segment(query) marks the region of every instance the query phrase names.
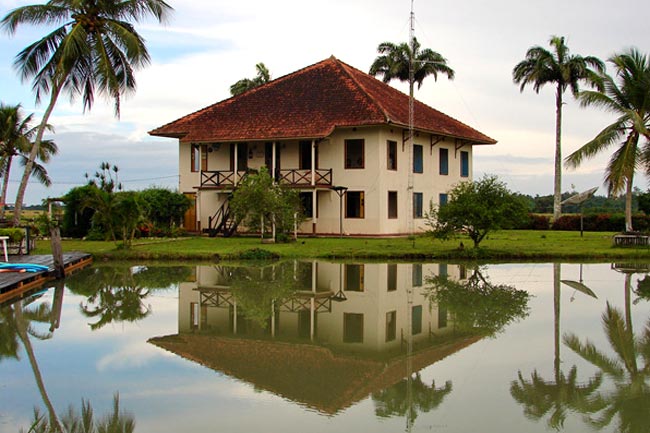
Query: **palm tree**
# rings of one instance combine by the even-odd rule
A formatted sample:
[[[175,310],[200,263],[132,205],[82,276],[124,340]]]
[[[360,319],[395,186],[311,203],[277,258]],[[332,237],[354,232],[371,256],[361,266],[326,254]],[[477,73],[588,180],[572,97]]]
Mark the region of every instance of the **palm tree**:
[[[107,95],[114,100],[115,115],[119,117],[121,96],[136,89],[134,70],[149,63],[150,57],[143,38],[139,35],[130,21],[138,22],[151,16],[160,22],[165,21],[173,10],[164,0],[107,0],[98,2],[87,0],[50,0],[45,4],[22,6],[11,11],[0,21],[0,26],[10,34],[14,34],[20,25],[54,25],[58,27],[24,49],[17,56],[14,64],[23,80],[31,80],[37,102],[49,94],[49,102],[36,132],[36,136],[18,189],[15,206],[14,223],[19,223],[27,183],[40,148],[49,118],[60,95],[66,92],[72,100],[80,95],[85,109],[91,110],[96,92]]]
[[[561,149],[562,109],[564,91],[570,88],[574,96],[578,94],[580,82],[592,83],[596,76],[596,72],[602,72],[605,67],[603,62],[596,57],[575,55],[570,54],[569,49],[566,45],[564,37],[552,36],[550,42],[553,53],[540,46],[531,47],[527,52],[524,60],[515,66],[512,73],[514,82],[520,85],[520,91],[530,84],[537,94],[545,84],[556,84],[556,141],[554,165],[555,169],[554,180],[554,200],[553,211],[554,219],[558,219],[561,214],[561,166],[562,162]]]
[[[650,173],[650,60],[636,49],[631,49],[621,54],[616,54],[607,60],[614,66],[616,73],[615,78],[602,72],[599,78],[602,83],[602,89],[597,91],[585,91],[580,93],[579,99],[582,106],[597,106],[617,115],[616,121],[606,127],[594,138],[569,156],[566,160],[566,166],[577,167],[585,160],[593,157],[615,144],[620,145],[611,157],[605,173],[605,180],[609,193],[615,195],[625,192],[626,231],[632,231],[632,200],[633,182],[635,171],[642,163],[645,167],[646,173]],[[646,139],[643,148],[639,148],[639,141],[642,137]]]
[[[269,71],[267,67],[262,63],[257,63],[256,68],[257,74],[255,78],[251,79],[247,78],[242,79],[231,85],[230,90],[231,95],[234,96],[238,95],[269,82],[271,80],[271,76]]]
[[[0,174],[3,178],[2,191],[0,197],[0,220],[5,218],[5,206],[10,173],[14,156],[20,157],[20,162],[24,167],[27,163],[29,154],[33,145],[32,140],[37,130],[30,125],[34,114],[23,117],[19,105],[11,106],[0,103]],[[37,155],[37,161],[48,162],[52,155],[58,154],[58,146],[51,140],[43,140]],[[51,182],[46,169],[42,164],[35,162],[32,168],[32,176],[37,178],[44,186],[50,186]],[[50,124],[45,127],[51,129]]]
[[[413,38],[410,45],[406,43],[396,44],[389,42],[384,42],[378,45],[377,51],[379,55],[374,61],[370,68],[369,73],[374,76],[381,75],[383,82],[387,83],[395,79],[405,82],[409,82],[410,70],[411,61],[413,65],[413,83],[410,83],[410,95],[412,96],[414,83],[418,83],[418,90],[427,76],[432,75],[436,81],[439,74],[447,75],[448,79],[453,80],[455,74],[452,68],[448,66],[447,61],[441,54],[430,49],[420,49],[420,44],[415,37]]]

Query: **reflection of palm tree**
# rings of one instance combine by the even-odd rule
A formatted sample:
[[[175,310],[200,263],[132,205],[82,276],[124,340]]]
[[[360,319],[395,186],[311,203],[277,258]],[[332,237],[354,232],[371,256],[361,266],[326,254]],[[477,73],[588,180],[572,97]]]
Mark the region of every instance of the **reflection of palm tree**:
[[[35,379],[38,388],[44,403],[47,408],[50,418],[50,424],[54,427],[58,427],[59,432],[61,430],[60,423],[47,393],[41,373],[30,340],[30,335],[38,339],[43,340],[51,338],[51,333],[41,334],[31,324],[31,322],[49,323],[51,318],[51,313],[50,309],[47,305],[43,304],[34,309],[26,309],[24,301],[19,301],[11,305],[3,307],[0,316],[3,318],[1,335],[10,345],[18,339],[22,344],[28,357]],[[11,356],[18,357],[15,351]]]
[[[587,420],[596,428],[601,429],[609,425],[615,416],[619,416],[619,423],[618,432],[646,432],[650,423],[650,387],[647,382],[650,377],[650,319],[641,337],[635,337],[629,319],[625,319],[620,311],[608,303],[607,308],[602,317],[603,327],[611,347],[616,355],[614,359],[595,347],[593,343],[587,340],[583,344],[575,334],[568,334],[564,336],[564,343],[576,353],[595,366],[614,381],[615,386],[613,390],[600,394],[595,401],[600,405],[597,417],[588,416]],[[640,357],[644,364],[640,367],[637,361]]]
[[[422,380],[419,373],[417,373],[410,379],[411,383],[409,385],[409,379],[404,379],[390,387],[379,392],[373,393],[372,398],[375,405],[375,414],[383,418],[397,416],[407,416],[407,424],[411,426],[417,417],[418,413],[426,413],[437,408],[442,403],[444,399],[452,390],[452,382],[448,380],[442,388],[435,388],[434,380],[430,386],[426,385]]]
[[[105,286],[87,299],[86,304],[81,303],[81,309],[84,315],[88,317],[100,317],[97,322],[90,324],[91,330],[97,330],[110,323],[123,321],[134,322],[142,319],[148,316],[151,312],[150,308],[144,305],[142,300],[148,296],[150,292],[146,289],[137,286],[129,287],[119,287]],[[94,304],[94,308],[90,306]]]
[[[531,376],[530,382],[525,379],[519,371],[518,376],[518,381],[513,381],[510,390],[511,394],[516,401],[524,406],[524,412],[527,417],[538,420],[551,413],[548,423],[549,427],[559,430],[563,425],[566,415],[567,409],[585,412],[595,410],[594,405],[589,396],[596,391],[602,382],[602,375],[597,374],[584,385],[577,382],[577,369],[574,365],[567,376],[557,369],[554,381],[545,381],[535,370]]]
[[[93,408],[88,401],[82,399],[82,404],[80,414],[71,406],[62,418],[62,427],[59,425],[58,430],[53,426],[35,409],[33,422],[29,431],[36,433],[51,433],[56,431],[73,433],[132,433],[135,429],[135,421],[132,415],[121,411],[119,407],[119,395],[115,394],[112,412],[106,415],[99,420],[95,420]]]
[[[546,381],[535,370],[531,375],[530,382],[524,379],[520,370],[518,374],[518,380],[512,381],[510,390],[511,394],[516,401],[524,406],[525,414],[534,419],[540,419],[551,411],[551,415],[548,421],[549,426],[559,430],[562,426],[566,417],[566,408],[585,411],[592,409],[589,397],[600,385],[602,381],[602,375],[596,375],[585,384],[577,383],[577,369],[574,365],[566,377],[560,368],[560,297],[561,267],[560,263],[553,263],[553,280],[554,294],[553,298],[554,316],[554,381]]]
[[[86,317],[99,319],[94,323],[90,324],[91,330],[97,330],[110,323],[123,321],[134,322],[147,317],[151,312],[150,307],[144,304],[143,300],[150,294],[153,287],[163,287],[169,284],[166,273],[162,278],[155,268],[146,268],[136,272],[130,267],[91,268],[86,272],[80,272],[81,278],[77,279],[73,276],[68,283],[69,287],[73,292],[87,296],[86,301],[80,304],[81,311]]]

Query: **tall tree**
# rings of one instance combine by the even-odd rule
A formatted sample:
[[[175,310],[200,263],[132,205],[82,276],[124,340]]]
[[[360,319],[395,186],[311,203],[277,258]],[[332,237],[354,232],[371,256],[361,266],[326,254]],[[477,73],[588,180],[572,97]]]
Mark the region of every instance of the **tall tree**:
[[[518,63],[514,68],[512,73],[514,82],[519,85],[522,92],[527,85],[531,85],[537,94],[545,84],[556,85],[555,99],[556,103],[556,141],[554,163],[554,196],[553,215],[555,220],[561,216],[561,177],[562,163],[561,140],[563,95],[569,87],[575,96],[579,93],[579,84],[596,82],[597,73],[604,71],[604,63],[598,58],[591,56],[572,55],[565,43],[564,37],[552,36],[550,42],[553,52],[547,50],[540,46],[531,47],[527,52],[524,60]]]
[[[569,156],[565,164],[570,167],[577,167],[585,160],[593,157],[614,145],[619,145],[611,157],[605,173],[605,181],[610,195],[617,195],[625,191],[625,217],[626,231],[632,231],[632,200],[634,173],[643,164],[646,173],[650,175],[650,59],[635,49],[631,49],[621,54],[616,54],[607,60],[613,65],[616,73],[614,78],[603,72],[599,77],[602,83],[601,90],[587,91],[581,92],[579,99],[582,106],[597,106],[616,115],[617,119],[611,124],[607,126],[594,138]],[[642,148],[638,147],[641,139],[645,139]]]
[[[33,113],[23,118],[20,105],[11,106],[0,103],[0,174],[3,178],[2,189],[0,197],[0,219],[4,219],[5,215],[7,191],[12,164],[14,157],[19,157],[22,165],[26,166],[33,144],[32,140],[37,129],[29,125],[33,118]],[[58,153],[58,146],[51,140],[43,140],[37,155],[37,161],[48,162],[51,156]],[[44,166],[36,161],[32,167],[32,176],[37,178],[41,183],[47,186],[51,186],[51,181]],[[45,126],[50,129],[50,125]]]
[[[410,83],[410,94],[412,95],[413,86],[416,82],[419,90],[425,78],[432,75],[436,81],[439,73],[447,76],[451,81],[455,74],[452,68],[448,65],[447,60],[439,53],[427,48],[423,50],[417,39],[413,38],[410,44],[404,43],[396,44],[389,42],[382,42],[377,48],[378,54],[370,68],[369,73],[374,76],[380,75],[383,82],[387,83],[395,79],[405,82],[409,82],[410,68],[411,61],[413,63],[414,75],[413,83]]]
[[[267,67],[262,63],[257,63],[256,66],[257,76],[251,79],[247,78],[242,79],[231,85],[230,90],[231,95],[235,96],[262,85],[270,81],[271,77],[270,73]]]
[[[115,115],[119,117],[121,96],[126,93],[134,91],[136,86],[134,71],[150,62],[150,57],[144,41],[131,22],[139,22],[151,16],[159,22],[165,21],[173,10],[164,0],[50,0],[44,4],[23,6],[10,11],[0,23],[3,29],[10,34],[14,34],[20,25],[46,25],[57,27],[42,38],[28,46],[17,55],[14,65],[25,82],[31,80],[37,103],[49,94],[49,102],[37,130],[35,140],[16,197],[14,223],[18,224],[22,209],[22,204],[29,177],[40,148],[49,118],[61,93],[68,94],[72,100],[79,96],[83,99],[84,109],[91,109],[96,91],[114,100]]]

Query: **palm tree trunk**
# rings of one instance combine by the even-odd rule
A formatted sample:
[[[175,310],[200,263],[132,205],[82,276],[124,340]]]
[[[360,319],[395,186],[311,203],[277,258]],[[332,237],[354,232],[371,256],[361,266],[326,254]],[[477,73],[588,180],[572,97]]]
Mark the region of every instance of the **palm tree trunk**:
[[[53,428],[55,432],[63,432],[62,425],[56,414],[56,412],[48,395],[43,380],[27,331],[26,326],[22,314],[22,308],[21,303],[14,304],[17,329],[17,332],[28,356],[33,373],[42,399],[49,413],[50,419],[50,424]]]
[[[560,289],[561,271],[561,263],[553,263],[553,281],[554,295],[553,299],[554,311],[554,365],[555,383],[558,384],[560,380],[560,303],[561,299],[560,298],[561,293]]]
[[[52,113],[57,101],[62,87],[58,84],[53,84],[52,91],[49,104],[38,127],[36,137],[24,169],[24,172],[16,196],[13,221],[13,226],[19,226],[24,197],[29,179],[31,175],[34,164],[38,155],[45,130],[48,124],[49,118]],[[63,82],[64,76],[59,82]]]
[[[633,173],[627,176],[626,184],[625,203],[625,231],[629,232],[633,231],[632,216],[632,201],[633,195],[632,197],[633,187]]]
[[[6,204],[7,190],[10,171],[13,155],[7,155],[7,161],[5,171],[3,174],[3,180],[2,191],[0,199],[0,219],[4,220],[5,216]]]
[[[561,181],[562,175],[561,171],[562,167],[561,137],[562,121],[562,88],[559,84],[556,93],[556,141],[554,165],[554,188],[553,217],[555,221],[561,217]]]

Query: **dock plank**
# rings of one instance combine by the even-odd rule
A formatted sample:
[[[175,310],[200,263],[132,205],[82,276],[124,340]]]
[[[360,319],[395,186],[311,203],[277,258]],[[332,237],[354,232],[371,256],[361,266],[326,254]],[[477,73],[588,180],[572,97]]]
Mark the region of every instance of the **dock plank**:
[[[55,279],[54,264],[52,255],[31,255],[29,256],[9,256],[9,263],[26,263],[43,265],[48,267],[48,271],[36,272],[0,272],[0,302],[4,301],[34,288],[39,287],[50,281]],[[78,252],[70,252],[63,254],[65,274],[68,275],[79,269],[87,266],[92,263],[92,256],[86,253]]]

